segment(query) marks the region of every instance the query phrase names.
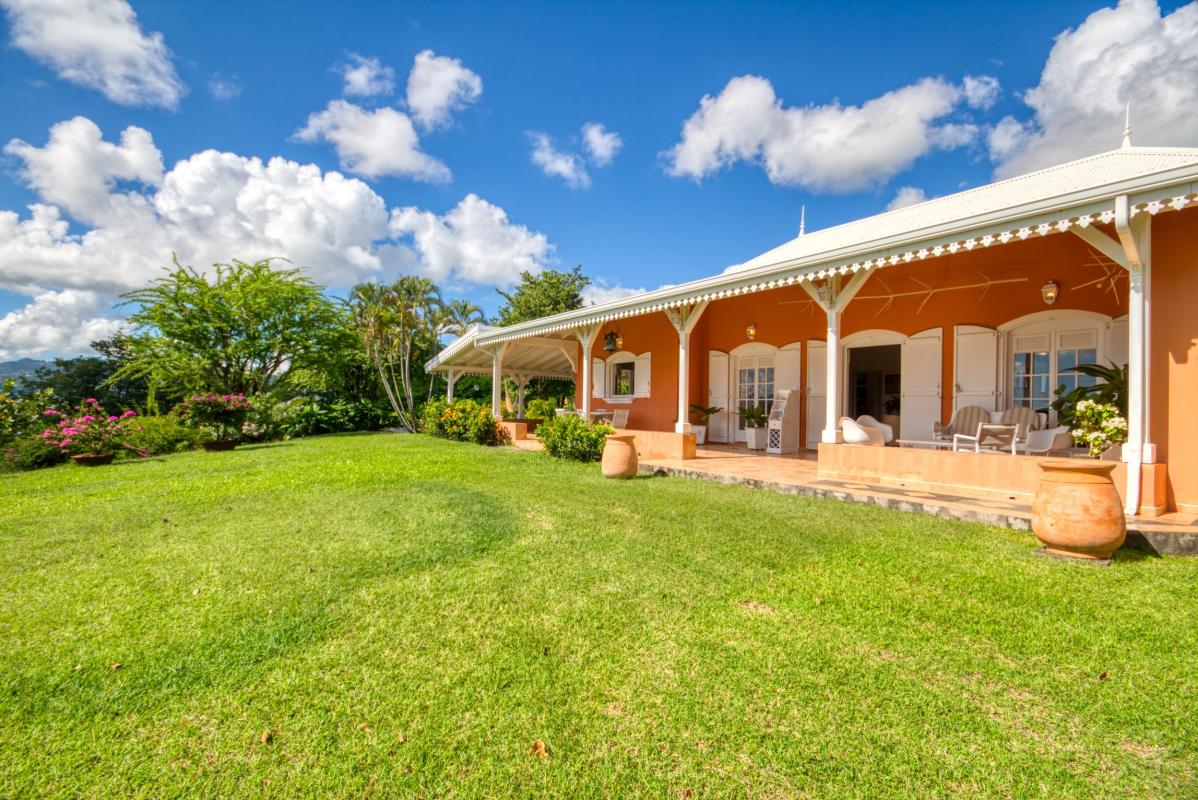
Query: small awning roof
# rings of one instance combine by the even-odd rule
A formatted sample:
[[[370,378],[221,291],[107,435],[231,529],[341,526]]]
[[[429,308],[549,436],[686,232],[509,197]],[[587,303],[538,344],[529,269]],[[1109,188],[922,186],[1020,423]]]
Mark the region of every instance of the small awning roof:
[[[573,338],[533,337],[510,343],[503,354],[502,367],[504,374],[532,377],[574,379],[578,341]],[[478,347],[478,337],[498,328],[478,324],[470,326],[466,333],[456,339],[424,365],[427,372],[456,372],[460,374],[492,374],[494,346],[485,349]]]
[[[1126,147],[802,236],[713,276],[514,325],[479,331],[471,343],[481,347],[532,337],[568,334],[579,328],[612,320],[826,277],[916,261],[1035,236],[1049,235],[1112,220],[1115,196],[1129,195],[1133,215],[1180,209],[1198,199],[1198,148]]]

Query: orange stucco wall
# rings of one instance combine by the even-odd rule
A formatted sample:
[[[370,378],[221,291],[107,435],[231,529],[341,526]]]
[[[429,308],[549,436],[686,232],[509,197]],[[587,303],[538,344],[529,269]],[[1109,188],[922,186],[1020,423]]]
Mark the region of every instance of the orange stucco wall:
[[[1168,494],[1171,506],[1198,513],[1198,207],[1159,215],[1153,220],[1151,269],[1150,388],[1150,437],[1158,447],[1158,459],[1168,464]]]
[[[1056,234],[880,270],[865,284],[842,318],[841,337],[869,329],[885,329],[908,335],[940,327],[942,348],[941,413],[945,423],[952,418],[953,328],[960,324],[994,328],[1024,315],[1047,310],[1039,288],[1051,279],[1061,287],[1055,310],[1075,309],[1098,312],[1113,318],[1127,314],[1127,278],[1121,270],[1115,272],[1115,292],[1106,283],[1095,283],[1106,274],[1088,247],[1074,235]],[[1160,460],[1168,462],[1171,502],[1198,505],[1198,401],[1198,313],[1198,209],[1160,214],[1153,222],[1152,435],[1160,448]],[[690,400],[697,403],[706,399],[708,350],[728,351],[748,342],[744,330],[749,322],[757,324],[756,340],[776,346],[825,338],[826,317],[800,287],[785,288],[711,302],[691,337]],[[653,353],[651,397],[634,401],[628,427],[657,430],[672,430],[677,406],[677,336],[663,312],[609,323],[603,330],[619,330],[627,351]],[[937,293],[925,303],[922,295],[896,297],[890,302],[880,296],[980,283],[988,280],[1011,282]],[[804,346],[802,385],[806,385],[807,358]],[[601,337],[592,352],[603,357]],[[803,400],[800,418],[805,426],[807,413]]]

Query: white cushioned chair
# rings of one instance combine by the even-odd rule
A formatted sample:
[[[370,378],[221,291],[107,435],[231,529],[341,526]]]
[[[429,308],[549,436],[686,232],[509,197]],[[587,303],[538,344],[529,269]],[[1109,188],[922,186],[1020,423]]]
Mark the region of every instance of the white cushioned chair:
[[[1031,430],[1019,451],[1028,455],[1039,455],[1068,454],[1074,445],[1074,440],[1067,427],[1061,426],[1055,428],[1040,430]]]
[[[990,422],[990,411],[980,406],[973,405],[960,408],[956,411],[950,424],[947,427],[936,421],[933,426],[933,435],[936,440],[951,441],[956,434],[962,434],[976,436],[980,425]]]
[[[859,416],[856,420],[857,424],[863,427],[876,429],[882,432],[884,442],[887,443],[894,441],[894,435],[892,426],[881,422],[869,414]]]
[[[849,444],[883,447],[885,443],[884,435],[880,429],[861,425],[850,417],[842,417],[839,423],[844,443]]]
[[[623,429],[627,428],[630,410],[628,409],[617,409],[612,412],[611,426],[616,429]]]

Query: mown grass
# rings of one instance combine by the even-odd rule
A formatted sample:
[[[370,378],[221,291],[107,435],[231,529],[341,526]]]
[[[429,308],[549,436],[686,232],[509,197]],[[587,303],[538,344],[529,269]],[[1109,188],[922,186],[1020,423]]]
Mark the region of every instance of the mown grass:
[[[0,792],[5,797],[938,797],[1192,797],[1198,795],[1198,560],[1122,556],[1108,569],[1037,559],[1031,535],[871,508],[669,478],[604,482],[596,466],[560,463],[538,455],[403,435],[322,437],[219,454],[196,453],[92,469],[70,467],[0,478]],[[548,758],[529,752],[543,740]]]

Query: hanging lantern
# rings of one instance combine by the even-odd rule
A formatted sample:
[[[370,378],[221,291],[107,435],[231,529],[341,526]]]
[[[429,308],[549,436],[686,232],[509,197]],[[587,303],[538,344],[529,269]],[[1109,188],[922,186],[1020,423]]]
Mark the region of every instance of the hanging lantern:
[[[747,326],[745,330],[746,336],[750,341],[754,340],[757,334],[757,327],[755,322],[750,322]]]
[[[603,350],[609,353],[615,352],[618,348],[617,341],[618,334],[613,332],[605,334]]]
[[[624,346],[624,342],[623,338],[621,334],[617,332],[616,334],[615,343],[617,348],[622,350]]]

